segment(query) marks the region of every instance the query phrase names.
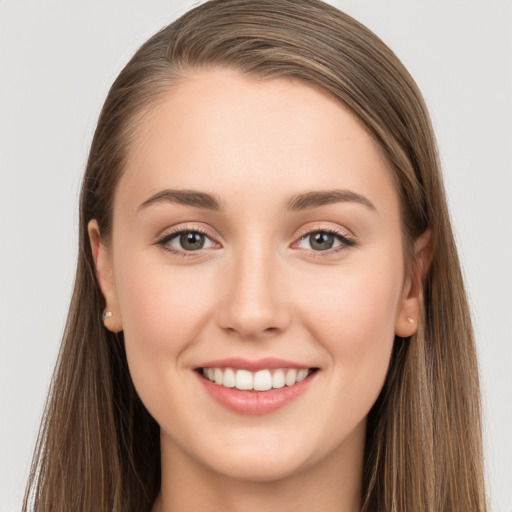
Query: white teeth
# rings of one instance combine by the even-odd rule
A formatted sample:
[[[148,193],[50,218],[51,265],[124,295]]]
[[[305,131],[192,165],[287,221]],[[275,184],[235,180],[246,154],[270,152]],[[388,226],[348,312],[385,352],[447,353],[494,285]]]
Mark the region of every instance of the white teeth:
[[[223,379],[223,385],[230,388],[235,387],[236,383],[236,378],[234,370],[230,368],[226,368],[224,372]]]
[[[289,369],[286,374],[285,381],[286,385],[290,386],[294,384],[295,384],[296,380],[297,372],[295,369]]]
[[[297,382],[300,382],[306,378],[308,374],[308,370],[306,369],[302,369],[297,372]]]
[[[291,386],[304,380],[309,374],[311,370],[305,369],[277,369],[273,370],[267,369],[258,371],[254,373],[244,369],[235,370],[232,368],[210,368],[202,369],[203,376],[212,382],[225,387],[231,388],[235,387],[240,390],[245,390],[266,391],[272,389],[278,389],[287,386]]]
[[[238,370],[236,373],[236,383],[235,385],[237,389],[242,390],[249,390],[253,389],[253,376],[251,372],[246,370]]]
[[[254,378],[253,389],[257,391],[264,391],[268,390],[272,388],[272,377],[269,370],[262,370],[255,373]]]
[[[281,388],[285,386],[285,378],[284,371],[280,369],[277,369],[272,376],[272,387],[275,388]]]

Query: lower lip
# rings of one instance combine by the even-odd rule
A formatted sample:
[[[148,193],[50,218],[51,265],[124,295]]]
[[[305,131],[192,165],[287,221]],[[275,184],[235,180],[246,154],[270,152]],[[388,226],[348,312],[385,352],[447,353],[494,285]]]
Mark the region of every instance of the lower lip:
[[[295,400],[303,394],[312,383],[315,377],[317,372],[314,372],[302,381],[291,386],[286,386],[282,388],[265,391],[243,391],[236,388],[230,388],[220,385],[214,383],[197,373],[199,380],[211,397],[223,406],[230,410],[240,414],[253,415],[264,415],[275,411]]]

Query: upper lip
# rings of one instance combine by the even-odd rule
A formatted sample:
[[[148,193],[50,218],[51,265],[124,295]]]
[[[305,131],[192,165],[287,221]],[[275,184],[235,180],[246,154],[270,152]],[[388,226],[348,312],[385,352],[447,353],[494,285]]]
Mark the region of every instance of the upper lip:
[[[243,369],[254,372],[259,370],[268,369],[288,368],[305,369],[313,368],[312,366],[300,363],[294,361],[276,358],[268,357],[256,360],[251,360],[238,357],[227,358],[210,361],[198,365],[198,368],[224,368]]]

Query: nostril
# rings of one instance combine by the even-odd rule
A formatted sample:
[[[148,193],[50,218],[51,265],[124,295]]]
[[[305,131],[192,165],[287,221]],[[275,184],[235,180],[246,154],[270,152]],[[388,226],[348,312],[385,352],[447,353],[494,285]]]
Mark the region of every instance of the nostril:
[[[226,330],[231,334],[236,335],[248,340],[255,339],[267,336],[271,336],[279,334],[280,329],[276,327],[271,327],[265,328],[261,330],[253,329],[253,330],[238,328],[230,327]]]

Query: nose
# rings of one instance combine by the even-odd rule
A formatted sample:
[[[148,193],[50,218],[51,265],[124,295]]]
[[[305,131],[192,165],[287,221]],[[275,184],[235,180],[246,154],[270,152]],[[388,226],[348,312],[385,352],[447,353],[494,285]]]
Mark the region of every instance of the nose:
[[[287,328],[291,320],[291,304],[286,293],[286,286],[274,254],[260,248],[252,250],[248,248],[241,254],[233,258],[223,280],[224,286],[218,311],[218,321],[221,328],[244,338],[250,338],[257,339],[279,334]]]

